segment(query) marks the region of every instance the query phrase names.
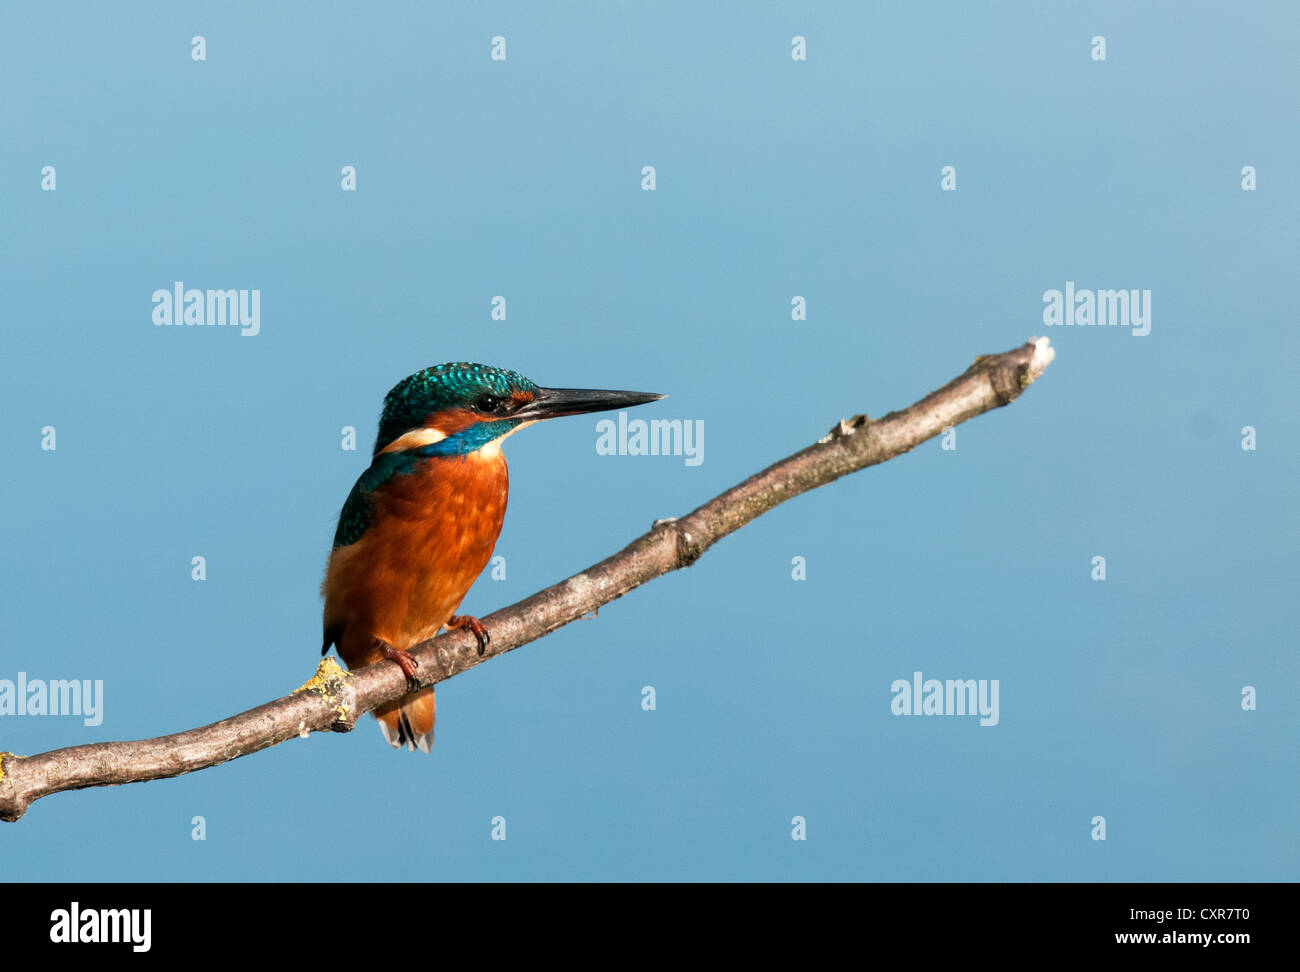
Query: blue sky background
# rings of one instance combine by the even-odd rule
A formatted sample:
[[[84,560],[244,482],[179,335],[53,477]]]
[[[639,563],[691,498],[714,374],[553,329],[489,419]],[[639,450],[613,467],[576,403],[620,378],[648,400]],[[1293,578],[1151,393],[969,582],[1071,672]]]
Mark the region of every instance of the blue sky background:
[[[542,640],[439,686],[438,742],[431,757],[389,750],[370,719],[348,736],[319,735],[177,780],[54,795],[0,830],[0,874],[12,880],[1296,880],[1297,329],[1296,4],[635,4],[443,4],[9,4],[0,9],[0,619],[0,677],[104,679],[104,720],[0,716],[0,749],[26,754],[92,741],[153,736],[217,720],[294,689],[313,672],[320,642],[320,583],[339,507],[366,463],[383,394],[407,373],[447,360],[476,360],[521,370],[542,384],[647,389],[672,396],[640,416],[704,421],[705,459],[596,455],[595,417],[557,421],[511,438],[506,581],[479,580],[463,607],[484,615],[578,570],[821,435],[839,416],[905,407],[974,359],[1047,332],[1059,358],[1018,403],[959,428],[955,452],[938,443],[790,502],[715,547],[701,560]],[[261,333],[153,326],[151,294],[179,280],[191,287],[261,289]],[[1066,284],[1152,290],[1152,330],[1043,328],[1042,294]],[[892,716],[890,683],[912,675],[1000,680],[1000,722]],[[940,191],[941,166],[956,165],[958,191]],[[340,449],[342,426],[358,427],[358,451]],[[340,191],[342,166],[356,166],[358,191]],[[1257,167],[1258,191],[1241,191],[1242,166]],[[807,37],[807,62],[790,60],[793,35]],[[190,580],[192,556],[207,557],[207,581]],[[792,296],[807,297],[808,320],[791,321]],[[44,165],[57,167],[57,191],[40,191]],[[657,190],[641,190],[641,166],[657,167]],[[496,294],[508,298],[507,321],[488,317]],[[1093,815],[1106,816],[1107,841],[1090,839]],[[1095,555],[1107,557],[1108,580],[1089,579]],[[488,57],[496,34],[507,37],[507,61]],[[1106,36],[1107,61],[1089,57],[1094,34]],[[206,62],[190,60],[194,34],[206,37]],[[1244,425],[1257,428],[1258,450],[1241,450]],[[807,558],[807,581],[791,580],[793,556]],[[793,816],[807,818],[807,841],[791,840]],[[658,709],[642,711],[642,686],[656,687]]]

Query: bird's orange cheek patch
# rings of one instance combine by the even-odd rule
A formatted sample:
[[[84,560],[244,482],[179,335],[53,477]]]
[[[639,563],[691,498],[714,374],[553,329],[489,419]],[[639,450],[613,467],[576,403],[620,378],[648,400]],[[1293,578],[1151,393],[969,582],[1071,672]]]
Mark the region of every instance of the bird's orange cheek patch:
[[[424,423],[426,427],[442,432],[446,436],[450,436],[467,428],[482,420],[482,416],[468,409],[451,409],[426,416]]]

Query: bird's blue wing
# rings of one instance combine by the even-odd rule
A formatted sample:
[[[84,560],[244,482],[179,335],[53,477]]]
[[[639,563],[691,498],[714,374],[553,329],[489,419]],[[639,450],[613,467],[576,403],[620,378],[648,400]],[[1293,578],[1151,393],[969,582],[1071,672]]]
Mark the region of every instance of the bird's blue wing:
[[[380,453],[357,480],[347,498],[341,511],[333,542],[334,549],[351,545],[361,539],[373,521],[374,493],[397,476],[412,472],[418,462],[417,458],[405,453]]]

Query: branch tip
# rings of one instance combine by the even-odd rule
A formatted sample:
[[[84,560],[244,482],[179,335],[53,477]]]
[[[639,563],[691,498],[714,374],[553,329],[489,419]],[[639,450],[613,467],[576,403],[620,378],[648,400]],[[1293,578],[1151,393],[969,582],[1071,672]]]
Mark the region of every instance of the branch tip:
[[[1029,363],[1028,371],[1025,377],[1025,384],[1030,383],[1039,377],[1055,357],[1055,349],[1051,347],[1048,337],[1032,337],[1029,343],[1034,344],[1034,350]]]

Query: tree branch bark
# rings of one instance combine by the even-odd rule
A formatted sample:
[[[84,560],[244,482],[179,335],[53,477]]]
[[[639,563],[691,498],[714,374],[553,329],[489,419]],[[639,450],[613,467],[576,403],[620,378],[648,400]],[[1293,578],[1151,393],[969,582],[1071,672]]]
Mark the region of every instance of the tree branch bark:
[[[485,656],[478,656],[474,635],[463,631],[445,633],[414,648],[421,685],[432,685],[554,631],[654,578],[693,563],[715,542],[794,496],[907,452],[950,427],[1013,401],[1047,366],[1055,355],[1046,338],[1037,338],[1009,352],[979,357],[963,374],[908,408],[871,421],[864,414],[841,422],[814,444],[761,471],[679,519],[662,520],[615,555],[563,581],[483,619],[493,636]],[[362,715],[408,691],[399,666],[381,662],[350,674],[324,658],[314,678],[293,693],[218,722],[184,732],[143,740],[78,745],[28,757],[0,752],[0,820],[17,821],[35,800],[58,791],[166,778],[213,766],[315,731],[350,731]]]

